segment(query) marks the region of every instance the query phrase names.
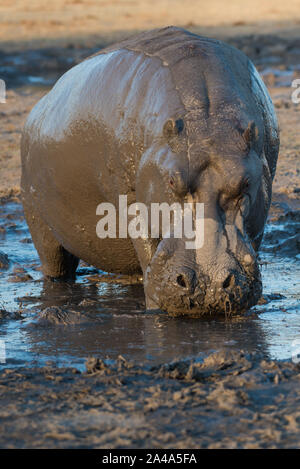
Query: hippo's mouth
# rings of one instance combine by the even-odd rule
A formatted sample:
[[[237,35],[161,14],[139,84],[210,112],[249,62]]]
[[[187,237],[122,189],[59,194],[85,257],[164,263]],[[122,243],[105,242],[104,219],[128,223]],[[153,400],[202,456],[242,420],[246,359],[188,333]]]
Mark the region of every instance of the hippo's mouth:
[[[147,309],[160,310],[173,314],[179,315],[202,316],[208,315],[211,316],[222,315],[226,317],[243,313],[256,304],[261,297],[262,291],[262,285],[260,272],[257,264],[251,270],[251,272],[233,272],[222,285],[211,282],[209,278],[202,273],[194,276],[193,283],[188,284],[183,276],[177,276],[175,282],[171,271],[165,271],[158,276],[150,269],[146,272],[145,289]]]

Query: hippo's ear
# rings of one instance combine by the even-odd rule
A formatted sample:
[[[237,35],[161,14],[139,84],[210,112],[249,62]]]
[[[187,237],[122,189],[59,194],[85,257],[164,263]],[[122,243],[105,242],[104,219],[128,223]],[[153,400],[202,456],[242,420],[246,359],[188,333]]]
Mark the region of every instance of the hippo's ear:
[[[177,135],[182,131],[184,127],[184,123],[182,119],[176,119],[178,120],[172,119],[168,119],[164,125],[163,130],[163,135],[167,138],[169,138]]]
[[[243,137],[249,149],[258,141],[259,135],[257,126],[256,126],[254,121],[250,121],[247,128],[246,129],[243,133]]]

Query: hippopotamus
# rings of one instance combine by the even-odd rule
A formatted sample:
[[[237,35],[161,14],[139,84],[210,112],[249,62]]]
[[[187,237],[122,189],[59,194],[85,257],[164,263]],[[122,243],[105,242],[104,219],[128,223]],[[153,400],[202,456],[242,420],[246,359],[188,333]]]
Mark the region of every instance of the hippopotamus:
[[[226,314],[241,313],[257,303],[262,292],[258,253],[268,212],[279,147],[279,133],[275,112],[269,95],[252,62],[239,50],[219,40],[198,36],[176,26],[141,33],[98,52],[66,72],[32,110],[25,124],[21,144],[22,168],[21,193],[26,219],[46,277],[63,280],[74,279],[79,259],[103,271],[128,275],[138,274],[142,277],[147,309],[179,314]],[[184,237],[141,237],[134,239],[124,236],[99,239],[95,227],[97,222],[96,209],[100,202],[110,203],[117,207],[119,194],[127,195],[127,204],[142,203],[149,207],[154,203],[204,203],[203,246],[187,250]]]

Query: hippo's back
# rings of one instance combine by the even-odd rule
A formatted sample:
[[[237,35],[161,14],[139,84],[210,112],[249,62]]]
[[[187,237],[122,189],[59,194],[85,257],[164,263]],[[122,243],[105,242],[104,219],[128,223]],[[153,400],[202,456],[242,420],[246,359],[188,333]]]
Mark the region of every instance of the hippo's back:
[[[173,27],[159,29],[140,34],[106,49],[105,53],[121,49],[143,53],[147,57],[158,58],[164,67],[168,68],[175,88],[184,107],[185,122],[190,121],[189,146],[193,144],[193,132],[196,140],[201,133],[204,139],[216,134],[216,128],[222,134],[222,138],[226,138],[226,122],[230,120],[230,124],[235,123],[236,126],[246,127],[251,116],[258,126],[263,128],[264,138],[265,154],[272,178],[274,177],[279,147],[278,125],[276,116],[272,102],[267,90],[254,65],[244,53],[222,41],[196,35],[181,28]],[[228,134],[230,139],[230,130]]]

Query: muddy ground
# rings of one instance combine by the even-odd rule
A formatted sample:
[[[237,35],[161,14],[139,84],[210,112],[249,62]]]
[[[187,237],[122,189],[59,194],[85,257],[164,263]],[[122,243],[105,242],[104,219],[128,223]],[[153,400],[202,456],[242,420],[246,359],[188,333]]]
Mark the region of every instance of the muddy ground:
[[[87,363],[87,372],[80,374],[75,368],[59,369],[51,367],[14,370],[6,370],[0,374],[1,410],[1,447],[10,448],[79,448],[252,448],[299,447],[300,393],[300,366],[288,362],[266,361],[257,354],[253,355],[241,352],[220,352],[210,355],[201,363],[190,360],[164,365],[150,369],[131,363],[120,357],[114,365],[106,365],[102,360],[90,359]]]
[[[109,339],[109,327],[97,347],[104,349],[103,356],[92,350],[96,358],[89,358],[85,366],[56,367],[52,361],[47,365],[41,362],[12,361],[0,367],[0,448],[32,447],[97,448],[215,448],[300,447],[300,365],[290,360],[274,360],[271,352],[258,341],[251,342],[250,324],[242,318],[226,326],[234,330],[226,345],[220,345],[220,330],[209,340],[209,331],[206,337],[205,353],[199,355],[195,347],[180,344],[175,351],[164,355],[163,364],[140,359],[138,330],[144,326],[137,316],[144,306],[141,292],[127,299],[127,308],[137,313],[133,318],[128,315],[131,336],[130,345],[123,331]],[[0,8],[0,78],[5,79],[8,88],[6,104],[0,104],[1,139],[0,144],[0,268],[0,337],[15,330],[11,324],[24,322],[25,334],[31,336],[33,344],[42,333],[45,349],[58,330],[50,329],[54,324],[60,328],[60,338],[68,338],[68,350],[57,340],[53,347],[66,354],[80,342],[78,328],[74,340],[74,323],[80,328],[83,320],[91,315],[96,306],[89,298],[90,290],[84,284],[74,289],[53,294],[53,286],[43,285],[42,300],[33,307],[35,299],[29,288],[35,282],[41,282],[39,261],[23,267],[21,257],[14,265],[2,250],[6,237],[17,237],[18,246],[30,247],[30,237],[24,229],[19,201],[19,181],[20,173],[19,142],[22,125],[30,109],[63,72],[100,48],[118,38],[128,36],[134,31],[173,23],[203,34],[222,38],[244,51],[255,63],[267,84],[277,111],[281,132],[281,145],[269,222],[276,224],[266,234],[263,249],[266,256],[282,256],[282,261],[292,262],[289,274],[299,301],[299,279],[292,270],[300,258],[299,224],[300,194],[300,106],[291,102],[291,80],[300,77],[300,11],[295,1],[283,7],[281,2],[251,2],[251,9],[242,15],[237,1],[228,11],[226,20],[216,0],[201,14],[190,6],[171,8],[169,0],[151,7],[143,0],[137,9],[136,2],[110,2],[112,6],[85,0],[70,1],[64,10],[61,0],[24,7],[25,1],[15,2],[16,10],[12,16],[11,2],[2,2]],[[164,343],[161,336],[173,330],[160,318],[149,318],[148,340],[157,341],[157,348]],[[284,300],[285,291],[276,291],[279,301],[272,311],[295,318],[297,310],[294,301],[292,313]],[[5,285],[16,285],[17,296],[21,288],[23,296],[13,309],[6,306]],[[97,274],[82,266],[82,278],[87,276],[92,285],[102,284]],[[136,343],[138,347],[128,354],[133,359],[117,358],[117,344],[123,335],[122,356]],[[175,329],[173,346],[180,342],[180,325],[171,323]],[[277,298],[271,288],[270,295],[263,298],[261,307]],[[88,357],[88,337],[81,343],[82,355]],[[121,303],[117,297],[113,308],[125,309],[126,295]],[[262,310],[253,310],[255,328]],[[279,324],[280,330],[290,325],[284,317]],[[290,337],[299,337],[300,327],[295,329]],[[99,323],[107,326],[101,310]],[[36,356],[46,354],[43,349],[37,348]],[[126,315],[122,315],[122,327],[126,328]],[[43,321],[44,326],[35,328],[34,323]],[[208,322],[203,325],[210,331]]]

